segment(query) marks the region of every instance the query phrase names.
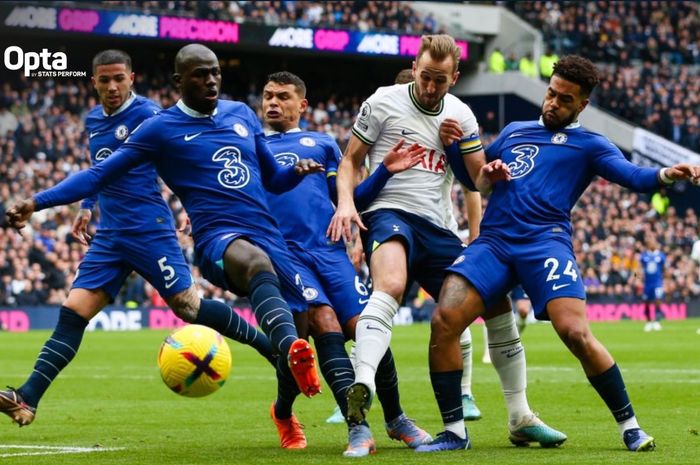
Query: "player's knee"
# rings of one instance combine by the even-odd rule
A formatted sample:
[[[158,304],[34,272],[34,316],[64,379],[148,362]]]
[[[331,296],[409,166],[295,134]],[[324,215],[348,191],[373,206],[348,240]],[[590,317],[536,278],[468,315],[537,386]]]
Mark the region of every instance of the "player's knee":
[[[585,355],[589,350],[589,346],[592,339],[589,332],[582,328],[576,327],[570,327],[563,334],[563,338],[565,343],[575,355]]]
[[[434,311],[431,321],[431,333],[433,336],[438,335],[441,337],[448,337],[452,335],[461,335],[464,328],[459,329],[453,320],[450,310],[439,305]]]
[[[386,275],[374,283],[374,290],[383,292],[389,295],[398,302],[401,302],[402,297],[405,290],[406,281],[400,277],[390,275]]]
[[[330,332],[342,332],[342,329],[339,323],[336,315],[332,308],[326,305],[321,306],[314,306],[309,309],[309,326],[310,334],[315,337]]]
[[[165,299],[169,306],[177,316],[187,323],[192,323],[196,320],[200,304],[200,299],[193,286],[190,288]]]
[[[248,262],[248,266],[247,275],[249,279],[261,272],[274,272],[273,266],[268,256],[264,252],[260,251],[251,255]]]

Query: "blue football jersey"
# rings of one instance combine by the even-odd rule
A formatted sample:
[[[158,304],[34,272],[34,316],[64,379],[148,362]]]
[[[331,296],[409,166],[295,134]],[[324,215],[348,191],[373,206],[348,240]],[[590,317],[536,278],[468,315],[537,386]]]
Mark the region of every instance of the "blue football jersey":
[[[104,188],[98,195],[101,215],[99,229],[103,231],[131,231],[174,230],[174,222],[171,211],[162,197],[155,168],[152,163],[146,163],[132,169],[117,182]],[[132,131],[144,121],[158,113],[160,109],[157,105],[143,97],[133,95],[118,111],[109,116],[104,113],[102,105],[98,105],[90,110],[86,118],[85,125],[89,140],[90,153],[93,166],[105,160],[122,145]],[[82,203],[82,208],[92,208],[93,199],[87,199]]]
[[[512,180],[495,183],[481,225],[481,234],[491,234],[517,241],[548,239],[555,235],[570,238],[572,231],[570,220],[571,209],[596,175],[636,191],[649,191],[659,186],[658,169],[639,167],[626,160],[620,150],[605,137],[582,128],[577,122],[557,131],[548,130],[540,121],[510,123],[486,150],[488,160],[501,159],[510,167]]]
[[[283,166],[292,166],[302,158],[310,158],[325,167],[325,176],[321,173],[308,176],[292,190],[281,194],[268,193],[268,201],[272,214],[277,220],[280,230],[287,241],[295,243],[303,249],[315,248],[327,245],[344,248],[342,241],[334,243],[326,237],[326,231],[335,210],[331,200],[335,195],[331,195],[328,179],[336,176],[341,153],[335,141],[326,134],[315,132],[293,130],[283,134],[278,133],[267,136],[266,140],[278,163]]]
[[[88,170],[77,173],[56,186],[34,196],[38,209],[68,203],[75,197],[82,198],[115,181],[128,170],[143,163],[152,162],[160,176],[179,198],[190,217],[197,251],[203,249],[210,240],[219,238],[222,229],[234,230],[239,235],[246,234],[282,237],[267,206],[266,189],[279,192],[293,188],[302,178],[291,168],[287,169],[279,166],[266,143],[259,120],[250,108],[239,102],[219,100],[215,111],[210,115],[201,114],[187,107],[182,101],[146,121],[133,132],[122,146],[107,159]]]
[[[645,288],[651,288],[662,287],[663,279],[663,271],[666,260],[666,255],[662,252],[657,250],[653,251],[647,251],[641,252],[640,260],[644,273],[644,282]]]

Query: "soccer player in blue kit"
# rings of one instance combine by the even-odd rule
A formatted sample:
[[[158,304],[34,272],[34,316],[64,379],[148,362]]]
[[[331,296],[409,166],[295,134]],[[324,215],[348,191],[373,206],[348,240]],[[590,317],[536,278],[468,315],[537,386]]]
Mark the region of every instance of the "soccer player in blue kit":
[[[205,311],[218,312],[229,321],[227,326],[216,328],[227,336],[251,345],[272,362],[274,358],[269,340],[226,305],[217,301],[199,299],[189,269],[177,240],[172,213],[162,197],[153,164],[147,163],[133,169],[118,182],[99,192],[101,220],[98,232],[80,266],[67,299],[60,310],[55,331],[42,350],[28,380],[19,388],[0,391],[0,410],[21,426],[30,424],[34,419],[38,403],[56,376],[73,358],[78,350],[88,321],[114,299],[128,275],[134,270],[141,274],[156,288],[176,314],[186,319],[191,306],[197,305]],[[131,89],[134,76],[129,55],[119,50],[105,50],[94,56],[92,82],[101,103],[88,112],[85,124],[93,164],[99,164],[110,156],[139,124],[161,111],[159,107],[146,98],[134,94]],[[96,196],[84,201],[73,226],[73,236],[87,246],[87,228]]]
[[[681,164],[659,170],[639,167],[627,161],[617,147],[604,137],[583,129],[578,122],[578,116],[588,103],[588,97],[599,81],[597,68],[588,60],[578,56],[566,56],[556,64],[542,106],[542,115],[539,121],[510,123],[486,151],[489,159],[508,165],[511,180],[501,180],[492,184],[492,194],[481,225],[481,234],[454,262],[442,287],[438,306],[433,316],[429,355],[431,376],[435,393],[445,428],[430,445],[418,447],[418,452],[463,449],[469,444],[463,422],[453,414],[459,410],[461,360],[459,344],[459,333],[519,282],[530,297],[537,319],[550,319],[559,337],[579,360],[588,379],[613,414],[625,445],[631,451],[646,451],[655,448],[654,439],[639,427],[619,368],[607,350],[593,335],[586,318],[585,293],[571,242],[570,210],[594,177],[598,175],[636,191],[649,191],[661,185],[689,179],[696,183],[700,180],[700,167]],[[494,165],[486,165],[482,170],[492,169]]]
[[[293,189],[281,194],[268,194],[269,205],[291,252],[300,262],[299,277],[304,286],[304,294],[309,306],[309,330],[314,338],[321,370],[344,416],[347,412],[346,392],[354,380],[353,367],[344,347],[345,338],[354,339],[357,320],[368,299],[368,291],[357,275],[342,242],[331,242],[326,236],[326,228],[333,214],[336,197],[336,173],[341,153],[336,143],[328,134],[300,130],[299,125],[300,117],[307,108],[306,85],[300,77],[289,72],[280,72],[269,75],[262,96],[263,118],[271,130],[266,139],[280,165],[291,165],[303,157],[309,158],[324,166],[326,176],[309,176]],[[404,442],[414,448],[433,439],[404,415],[399,400],[398,379],[392,353],[388,350],[379,366],[376,377],[378,396],[383,405],[387,431],[390,437]],[[394,148],[384,159],[383,168],[356,188],[355,199],[361,205],[369,202],[392,175],[419,163],[426,150],[416,147]],[[282,448],[302,448],[306,446],[304,434],[291,411],[294,393],[281,393],[270,412],[279,430]],[[353,423],[348,421],[349,441],[345,456],[356,457],[368,455],[376,450],[367,422]]]
[[[662,330],[661,325],[657,318],[657,313],[660,309],[661,302],[664,296],[663,280],[663,276],[666,259],[666,254],[661,251],[657,240],[653,233],[649,233],[649,235],[646,239],[646,248],[641,254],[639,260],[643,270],[644,280],[644,295],[645,309],[647,313],[647,322],[644,328],[645,332]]]
[[[180,199],[191,220],[197,263],[206,279],[221,288],[249,296],[256,318],[280,357],[277,373],[280,384],[296,384],[304,395],[311,396],[320,392],[320,381],[316,369],[313,351],[307,341],[299,338],[290,307],[297,312],[306,310],[301,287],[296,284],[293,262],[265,200],[265,189],[280,192],[292,188],[307,174],[322,171],[322,167],[311,160],[301,160],[291,167],[280,167],[267,147],[260,123],[252,110],[240,102],[218,100],[221,74],[217,56],[209,49],[199,44],[190,44],[180,49],[176,55],[174,80],[183,96],[177,104],[141,124],[110,157],[89,169],[71,176],[53,188],[21,201],[7,210],[8,221],[16,228],[22,228],[34,211],[75,201],[93,194],[117,180],[131,169],[149,162],[154,164],[159,175]],[[180,316],[187,321],[212,327],[224,333],[232,312],[217,311],[200,305],[198,299],[190,302]]]

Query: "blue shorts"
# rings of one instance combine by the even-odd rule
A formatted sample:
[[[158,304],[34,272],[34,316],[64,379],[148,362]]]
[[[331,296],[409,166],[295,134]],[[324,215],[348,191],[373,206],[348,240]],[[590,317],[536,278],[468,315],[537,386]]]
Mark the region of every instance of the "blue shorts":
[[[524,300],[529,299],[529,297],[520,284],[516,286],[510,292],[511,300],[514,302],[520,300]]]
[[[662,300],[664,297],[664,289],[662,286],[658,287],[654,286],[649,287],[645,286],[644,289],[644,301],[653,301]]]
[[[448,270],[464,277],[476,288],[488,309],[519,283],[530,298],[537,319],[547,320],[546,305],[552,299],[566,297],[585,299],[585,290],[576,261],[571,242],[564,239],[555,238],[529,243],[515,243],[482,234],[462,253]]]
[[[222,232],[218,237],[210,241],[197,251],[196,260],[203,277],[216,286],[240,296],[248,295],[246,291],[236,288],[227,281],[224,269],[224,254],[229,245],[236,239],[244,239],[263,250],[269,258],[279,279],[281,294],[293,312],[301,313],[307,310],[307,304],[303,294],[303,286],[297,277],[299,265],[293,255],[289,252],[281,234],[272,236],[253,235],[249,233]]]
[[[406,248],[408,261],[408,282],[415,280],[437,301],[443,281],[446,275],[446,270],[463,251],[466,246],[453,232],[439,227],[427,220],[414,214],[395,209],[381,209],[364,214],[362,218],[364,223],[368,230],[362,234],[366,258],[369,264],[372,251],[385,242],[391,239],[400,239]]]
[[[131,233],[103,233],[98,231],[78,269],[72,288],[89,289],[102,289],[114,300],[127,277],[133,270],[141,275],[165,298],[169,297],[189,288],[192,284],[191,272],[173,231],[157,231],[137,234]]]
[[[301,264],[299,271],[301,281],[304,288],[304,296],[309,305],[328,305],[333,308],[341,325],[345,325],[349,320],[361,313],[369,299],[369,293],[367,288],[356,273],[344,247],[333,247],[304,250],[294,244],[290,244],[290,250]]]

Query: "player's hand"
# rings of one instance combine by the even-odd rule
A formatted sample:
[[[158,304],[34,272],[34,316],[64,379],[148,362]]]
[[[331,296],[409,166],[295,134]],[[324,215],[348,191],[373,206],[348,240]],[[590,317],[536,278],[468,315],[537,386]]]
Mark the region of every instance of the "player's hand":
[[[91,210],[81,208],[78,213],[74,221],[71,232],[73,237],[79,242],[84,245],[89,245],[89,240],[92,240],[91,236],[87,233],[87,229],[91,218]]]
[[[681,163],[668,168],[667,167],[665,173],[667,177],[674,181],[679,181],[690,180],[693,184],[698,185],[700,184],[700,166]]]
[[[506,164],[501,159],[497,159],[493,161],[484,165],[481,169],[481,173],[493,184],[499,181],[510,181],[511,179],[510,170]]]
[[[364,225],[359,215],[353,202],[340,203],[333,216],[327,230],[326,236],[330,238],[334,243],[343,238],[347,242],[352,241],[353,235],[353,224],[357,225],[361,230],[366,231],[367,229]]]
[[[415,143],[408,147],[402,148],[405,142],[402,138],[385,156],[383,162],[384,165],[390,173],[395,174],[411,168],[421,162],[425,155],[426,148]]]
[[[34,198],[21,200],[11,205],[9,209],[6,212],[7,220],[10,225],[18,230],[24,228],[27,222],[31,217],[35,210],[36,206]]]
[[[295,163],[294,169],[296,174],[301,176],[305,176],[309,174],[325,171],[324,166],[318,163],[311,159],[302,159]]]
[[[356,272],[360,272],[362,262],[364,261],[364,251],[363,246],[358,233],[356,233],[352,245],[348,249],[348,255],[353,266]]]
[[[439,130],[439,136],[444,146],[448,146],[462,138],[464,133],[463,132],[460,124],[456,119],[446,118],[441,124]]]

